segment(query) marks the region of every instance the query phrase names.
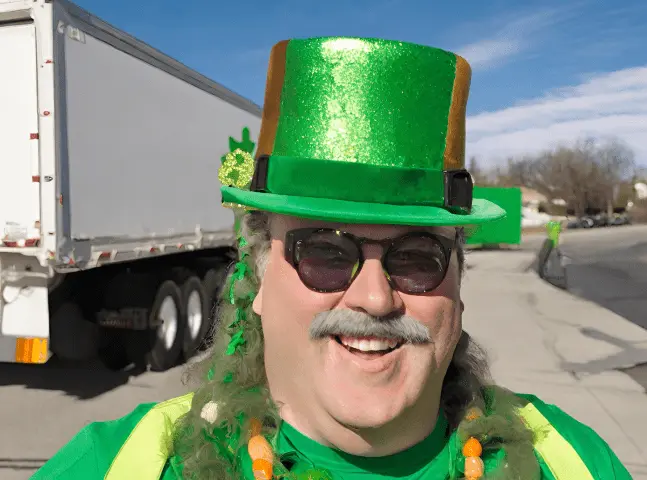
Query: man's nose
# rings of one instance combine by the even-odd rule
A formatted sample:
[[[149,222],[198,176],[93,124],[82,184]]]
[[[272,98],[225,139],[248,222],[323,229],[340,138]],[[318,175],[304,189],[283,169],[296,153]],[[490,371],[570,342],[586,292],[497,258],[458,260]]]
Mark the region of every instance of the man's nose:
[[[372,258],[365,261],[361,270],[344,295],[344,302],[348,308],[358,311],[364,312],[375,317],[386,316],[396,311],[400,310],[403,306],[403,302],[399,294],[391,288],[388,281],[379,258]]]

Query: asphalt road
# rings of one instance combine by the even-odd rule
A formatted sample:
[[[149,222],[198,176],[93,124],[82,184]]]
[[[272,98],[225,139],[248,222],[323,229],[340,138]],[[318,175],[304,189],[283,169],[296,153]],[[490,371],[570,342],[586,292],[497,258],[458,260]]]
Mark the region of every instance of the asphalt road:
[[[567,284],[569,292],[594,302],[647,329],[647,224],[634,226],[614,227],[596,229],[567,231],[562,234],[560,241],[560,249],[565,257]],[[538,250],[546,235],[533,235],[524,240],[522,248]]]
[[[146,372],[132,372],[112,373],[97,365],[69,366],[54,361],[43,366],[9,365],[0,363],[0,480],[27,480],[32,473],[87,423],[117,418],[128,413],[139,403],[159,401],[183,394],[190,388],[183,384],[183,366],[162,374]],[[570,261],[568,267],[568,284],[572,292],[606,307],[647,329],[647,227],[632,227],[565,232],[562,237],[562,249]],[[538,250],[546,235],[535,235],[526,238],[521,248]],[[647,369],[638,368],[633,372],[634,379],[647,374]]]
[[[587,230],[576,230],[563,232],[560,241],[560,248],[565,258],[567,289],[573,294],[593,302],[615,313],[641,327],[647,329],[647,225],[637,225]],[[623,370],[647,390],[647,364],[642,364]],[[546,235],[533,235],[525,239],[522,249],[538,250]]]
[[[567,266],[567,275],[570,291],[595,302],[611,310],[634,323],[647,329],[647,226],[641,227],[619,228],[607,233],[600,234],[598,239],[587,242],[581,241],[582,236],[571,236],[564,242],[563,251],[572,261]]]
[[[54,359],[41,366],[0,364],[0,480],[27,480],[34,471],[48,459],[85,425],[91,422],[118,418],[132,411],[135,406],[141,403],[161,401],[184,394],[190,389],[183,384],[183,366],[164,373],[140,372],[109,372],[99,365],[89,365],[78,366],[62,365]]]

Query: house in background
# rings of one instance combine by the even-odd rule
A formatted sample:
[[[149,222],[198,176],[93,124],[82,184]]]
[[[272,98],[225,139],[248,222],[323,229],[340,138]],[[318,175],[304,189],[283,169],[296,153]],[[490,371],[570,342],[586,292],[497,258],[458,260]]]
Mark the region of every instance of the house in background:
[[[541,205],[547,203],[547,197],[533,189],[526,187],[520,187],[522,194],[522,206],[538,213],[540,212]]]
[[[524,186],[520,187],[522,195],[522,228],[537,227],[541,227],[551,220],[551,216],[541,211],[543,206],[547,201],[547,197],[534,190]]]
[[[539,227],[544,225],[550,221],[556,220],[558,221],[565,220],[565,217],[561,216],[550,215],[545,211],[545,207],[550,204],[563,207],[567,204],[563,199],[556,199],[549,201],[547,197],[533,189],[523,186],[520,187],[522,194],[522,228],[533,227]]]

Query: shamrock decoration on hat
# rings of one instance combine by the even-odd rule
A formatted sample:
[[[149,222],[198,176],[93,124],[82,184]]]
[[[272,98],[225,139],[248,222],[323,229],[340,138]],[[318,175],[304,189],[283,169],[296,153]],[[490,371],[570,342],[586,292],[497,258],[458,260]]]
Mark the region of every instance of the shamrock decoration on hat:
[[[250,140],[250,133],[248,128],[243,128],[242,133],[242,140],[239,142],[232,137],[229,138],[229,142],[230,152],[221,158],[222,164],[218,173],[218,177],[221,184],[235,186],[238,188],[245,188],[251,181],[254,169],[254,159],[252,155],[256,144]]]
[[[231,185],[240,188],[244,188],[251,182],[254,169],[254,159],[250,153],[240,149],[236,149],[226,155],[218,174],[220,182],[224,185]]]

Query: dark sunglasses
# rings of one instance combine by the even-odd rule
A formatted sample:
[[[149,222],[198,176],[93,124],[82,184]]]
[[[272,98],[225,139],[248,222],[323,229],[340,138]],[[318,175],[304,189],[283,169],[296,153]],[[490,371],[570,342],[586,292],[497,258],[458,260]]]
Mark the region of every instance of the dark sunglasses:
[[[320,228],[305,228],[287,232],[285,242],[285,258],[294,267],[305,286],[314,291],[325,293],[339,292],[348,288],[360,272],[365,260],[362,248],[363,244],[380,244],[384,250],[381,259],[382,266],[391,288],[407,294],[420,295],[435,289],[442,283],[447,273],[451,257],[457,237],[452,239],[425,232],[412,232],[393,239],[376,240],[358,237],[340,230]]]

